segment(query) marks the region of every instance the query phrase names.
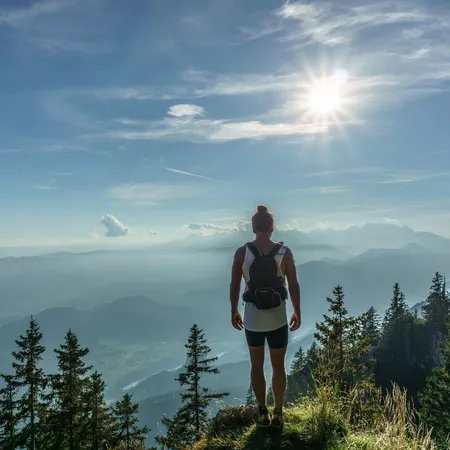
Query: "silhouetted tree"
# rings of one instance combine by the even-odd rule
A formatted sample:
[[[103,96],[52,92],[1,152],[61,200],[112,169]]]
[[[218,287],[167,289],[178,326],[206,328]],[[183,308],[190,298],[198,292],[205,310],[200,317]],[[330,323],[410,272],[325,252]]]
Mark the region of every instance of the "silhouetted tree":
[[[313,341],[313,342],[309,348],[306,353],[306,361],[310,366],[312,370],[318,366],[320,360],[319,347],[316,341]]]
[[[446,324],[450,321],[450,302],[446,290],[446,284],[443,276],[438,272],[436,272],[430,288],[430,292],[422,309],[425,320],[435,333],[439,332],[443,337],[447,332]]]
[[[291,375],[301,369],[305,363],[305,354],[302,348],[303,347],[300,347],[295,354],[293,360],[291,364],[290,371]]]
[[[85,417],[85,427],[84,431],[86,444],[89,450],[100,450],[104,448],[106,443],[112,442],[112,424],[113,420],[104,398],[105,384],[101,376],[98,372],[94,372],[89,378],[89,384],[85,396],[85,413],[88,417]]]
[[[247,392],[246,399],[246,406],[256,405],[256,400],[252,386],[250,385]]]
[[[409,312],[406,303],[405,297],[396,282],[390,305],[384,318],[379,345],[375,352],[376,360],[375,375],[377,384],[383,388],[390,390],[393,382],[405,387],[413,398],[417,397],[417,392],[423,388],[427,372],[425,361],[427,343],[422,322]]]
[[[290,368],[290,372],[287,377],[287,387],[285,395],[285,402],[290,403],[296,401],[301,395],[305,395],[307,393],[308,389],[312,382],[311,371],[310,367],[308,366],[307,357],[301,346],[295,354]]]
[[[366,322],[365,333],[372,336],[371,343],[371,347],[377,347],[380,335],[380,321],[381,323],[380,317],[377,312],[373,306],[366,312]]]
[[[360,317],[350,317],[344,305],[344,294],[341,286],[337,286],[333,291],[334,298],[328,298],[330,315],[324,315],[324,321],[315,325],[317,329],[315,337],[321,345],[319,349],[319,364],[317,373],[320,383],[333,384],[341,391],[348,390],[357,382],[370,377],[373,360],[369,356],[371,345],[372,335],[365,333],[368,325],[367,313]]]
[[[132,450],[136,446],[144,441],[150,430],[147,426],[141,427],[138,426],[138,422],[139,404],[132,401],[132,395],[126,393],[121,400],[117,401],[113,409],[113,414],[115,421],[114,429],[116,435],[115,439],[117,443],[124,443],[127,450]]]
[[[177,379],[179,381],[181,388],[186,388],[181,393],[182,406],[173,419],[165,417],[163,423],[167,429],[167,434],[164,436],[158,436],[157,441],[175,450],[184,446],[191,446],[194,442],[199,440],[207,424],[208,413],[207,408],[211,401],[221,399],[228,395],[228,393],[209,393],[209,390],[200,385],[201,375],[209,373],[214,375],[220,372],[211,365],[219,358],[215,357],[209,358],[208,356],[211,350],[207,343],[206,339],[202,330],[195,324],[191,327],[188,342],[185,346],[187,349],[187,361],[184,367],[185,371],[181,373]]]
[[[0,391],[0,448],[3,450],[15,450],[17,447],[16,443],[17,421],[16,408],[17,410],[17,389],[13,381],[13,377],[6,375],[0,375],[6,385]]]
[[[408,311],[405,297],[399,286],[399,283],[395,283],[394,287],[393,296],[389,307],[385,314],[383,322],[383,333],[384,335],[389,327],[395,327],[398,323],[398,322],[403,320]]]
[[[448,435],[450,438],[450,337],[447,337],[441,344],[440,350],[442,367],[434,368],[430,377],[428,378],[426,387],[419,397],[421,408],[421,417],[429,427],[433,427],[435,433],[440,441],[445,442]]]
[[[84,359],[90,350],[81,347],[74,332],[70,329],[65,336],[65,341],[58,349],[54,350],[57,356],[59,373],[51,377],[53,403],[49,415],[49,426],[51,430],[52,439],[51,448],[58,449],[78,450],[82,448],[85,440],[84,428],[85,424],[85,396],[88,384],[87,372],[92,368],[86,365]]]
[[[11,354],[14,358],[13,367],[15,374],[12,378],[13,385],[22,393],[22,397],[18,400],[18,413],[17,418],[23,425],[17,433],[17,442],[28,450],[38,450],[38,443],[42,430],[38,418],[39,411],[46,406],[43,401],[43,394],[47,384],[47,379],[40,365],[45,348],[41,343],[42,337],[38,323],[32,316],[29,326],[25,334],[15,341],[19,349]]]
[[[429,294],[422,309],[424,318],[426,323],[427,333],[427,337],[431,359],[429,366],[440,365],[439,348],[441,342],[447,333],[447,324],[450,320],[450,300],[446,290],[446,283],[444,277],[437,271],[431,285]]]

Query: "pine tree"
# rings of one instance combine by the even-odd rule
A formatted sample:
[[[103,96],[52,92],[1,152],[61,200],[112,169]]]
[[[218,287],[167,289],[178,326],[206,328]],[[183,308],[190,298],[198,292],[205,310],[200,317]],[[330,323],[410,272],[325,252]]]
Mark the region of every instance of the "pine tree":
[[[247,392],[246,399],[246,406],[251,406],[256,404],[256,400],[253,389],[251,384],[250,384]]]
[[[139,427],[138,422],[139,404],[132,401],[132,395],[126,393],[121,400],[117,401],[113,409],[113,416],[115,420],[114,430],[115,432],[115,440],[117,444],[124,443],[126,450],[132,450],[139,444],[143,443],[147,435],[150,431],[148,427]]]
[[[228,393],[209,393],[209,390],[200,385],[201,377],[204,374],[215,374],[220,373],[218,369],[211,366],[218,359],[217,357],[207,358],[211,350],[207,343],[203,331],[195,324],[191,327],[188,342],[185,346],[187,349],[187,361],[185,365],[185,372],[181,372],[177,380],[180,384],[181,388],[186,388],[181,394],[182,406],[173,419],[166,417],[162,420],[167,429],[167,435],[157,437],[158,442],[174,450],[185,447],[190,447],[194,442],[198,441],[207,425],[207,419],[208,417],[207,408],[212,400],[218,400],[228,395]]]
[[[441,354],[442,367],[434,368],[431,376],[428,378],[425,390],[420,394],[419,398],[421,406],[421,418],[425,421],[428,426],[433,428],[438,437],[444,442],[446,436],[450,436],[450,335],[441,344],[440,352]]]
[[[367,314],[357,318],[349,316],[344,304],[344,294],[341,286],[337,286],[333,291],[334,299],[328,297],[330,316],[324,315],[324,321],[316,325],[317,330],[315,337],[321,345],[319,349],[319,364],[317,372],[318,379],[322,383],[334,385],[340,391],[348,390],[357,382],[370,378],[373,360],[369,357],[371,336],[365,332],[367,325]]]
[[[195,324],[191,328],[187,346],[186,344],[188,361],[185,367],[186,371],[180,374],[178,380],[181,388],[186,387],[186,391],[181,393],[181,397],[183,405],[180,411],[185,420],[186,424],[193,423],[195,441],[199,440],[207,422],[207,413],[206,409],[212,400],[218,400],[228,395],[228,393],[209,393],[208,389],[200,386],[200,379],[202,374],[218,374],[219,370],[211,366],[218,359],[217,357],[207,358],[211,350],[207,343],[203,331]]]
[[[17,422],[16,414],[17,402],[16,398],[17,394],[17,389],[13,381],[13,376],[1,375],[2,380],[4,381],[5,385],[0,391],[0,448],[3,450],[15,450],[17,446],[16,444]]]
[[[42,335],[38,322],[31,316],[29,327],[26,331],[25,335],[21,335],[16,342],[18,349],[12,353],[14,359],[13,363],[13,367],[15,374],[12,378],[14,386],[24,393],[18,403],[18,413],[17,420],[24,424],[18,433],[18,442],[28,450],[37,450],[40,436],[42,430],[38,418],[39,411],[44,407],[43,399],[43,394],[47,384],[47,379],[42,369],[39,365],[46,347],[41,345]]]
[[[295,402],[300,397],[307,394],[309,388],[312,384],[311,368],[307,359],[307,356],[301,346],[295,354],[290,368],[290,372],[287,376],[287,388],[285,394],[285,402],[290,403]]]
[[[366,313],[366,322],[365,333],[372,336],[371,343],[371,347],[377,347],[380,335],[380,318],[375,308],[372,306]]]
[[[393,297],[391,301],[390,305],[385,315],[383,323],[383,332],[385,332],[387,326],[395,326],[399,321],[403,319],[408,310],[404,294],[400,291],[399,283],[395,283],[394,288]]]
[[[377,333],[376,324],[376,320],[374,312],[371,308],[365,313],[350,322],[350,326],[346,336],[346,344],[347,356],[346,369],[348,381],[352,383],[367,381],[372,382],[375,363],[373,355],[373,342]]]
[[[104,396],[105,384],[101,376],[98,372],[94,372],[89,379],[89,385],[85,395],[85,413],[88,417],[85,417],[85,428],[84,432],[87,449],[92,450],[100,450],[104,448],[104,443],[108,443],[112,440],[111,431],[112,423],[112,419],[105,401]]]
[[[430,292],[422,309],[427,328],[427,338],[429,345],[429,352],[431,359],[429,366],[440,365],[439,348],[441,342],[447,334],[447,324],[450,320],[450,299],[446,290],[446,282],[443,276],[437,271],[430,286]]]
[[[435,332],[440,331],[442,321],[446,323],[445,319],[446,317],[442,315],[442,302],[443,292],[445,292],[445,287],[443,290],[443,276],[437,271],[432,280],[432,285],[431,285],[429,294],[422,309],[423,311],[423,315],[427,323],[433,327]]]
[[[293,360],[291,364],[290,371],[291,375],[299,370],[304,367],[305,361],[305,354],[302,348],[303,347],[300,347],[295,354]]]
[[[330,382],[336,383],[341,391],[344,386],[345,350],[345,340],[348,329],[352,322],[347,316],[348,312],[344,306],[344,296],[342,287],[339,285],[333,289],[334,299],[327,298],[329,305],[329,309],[331,316],[324,315],[324,321],[316,324],[317,331],[314,335],[315,339],[321,344],[321,348],[319,352],[322,356],[321,373],[320,377],[322,382],[326,380]]]
[[[309,348],[306,353],[306,361],[309,366],[310,366],[311,370],[314,370],[317,366],[318,365],[320,360],[319,347],[316,341],[313,341],[313,342]]]
[[[378,346],[375,353],[376,359],[375,376],[377,384],[383,388],[389,390],[394,382],[408,389],[408,393],[414,398],[417,394],[418,390],[422,389],[425,381],[426,373],[425,364],[422,357],[423,353],[420,343],[423,333],[421,321],[408,311],[405,298],[396,282],[390,305],[385,315]]]
[[[398,283],[395,283],[393,294],[389,307],[385,314],[383,322],[380,344],[377,353],[377,370],[379,374],[380,381],[383,379],[382,385],[388,389],[391,380],[401,383],[404,368],[408,366],[411,358],[410,328],[411,326],[412,316],[408,311],[404,294],[401,291]]]
[[[344,296],[342,288],[339,285],[333,289],[334,299],[328,298],[329,306],[329,310],[333,316],[324,315],[324,321],[316,324],[317,332],[313,335],[321,344],[329,364],[336,365],[332,369],[338,380],[342,381],[343,377],[344,363],[344,346],[345,334],[347,326],[347,311],[344,305]]]
[[[179,410],[173,417],[164,416],[161,421],[166,429],[166,434],[156,436],[155,441],[160,444],[163,449],[178,450],[185,450],[187,443],[192,441],[192,430],[186,427]]]
[[[70,329],[66,334],[64,343],[58,349],[54,350],[57,355],[59,374],[52,376],[52,395],[54,398],[54,404],[51,410],[49,419],[53,441],[52,448],[60,450],[77,450],[81,448],[84,440],[85,410],[84,402],[86,390],[88,386],[88,380],[86,376],[91,367],[86,365],[84,358],[88,354],[89,350],[80,346],[77,336]]]

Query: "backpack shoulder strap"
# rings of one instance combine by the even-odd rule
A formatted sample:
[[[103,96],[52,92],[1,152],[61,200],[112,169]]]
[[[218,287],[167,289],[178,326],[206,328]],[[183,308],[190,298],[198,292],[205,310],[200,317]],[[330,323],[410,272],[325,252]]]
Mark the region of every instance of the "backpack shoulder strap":
[[[255,258],[257,258],[261,256],[261,254],[257,247],[256,246],[253,242],[249,242],[247,243],[246,244],[247,249],[248,248]]]
[[[277,243],[277,245],[276,243],[270,252],[269,252],[268,256],[270,256],[275,257],[278,253],[282,247],[283,245],[283,243]]]

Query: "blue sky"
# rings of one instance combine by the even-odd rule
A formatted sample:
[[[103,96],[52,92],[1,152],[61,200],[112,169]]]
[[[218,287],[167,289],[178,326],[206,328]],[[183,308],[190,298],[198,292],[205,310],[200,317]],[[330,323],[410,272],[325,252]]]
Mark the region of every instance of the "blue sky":
[[[305,230],[330,226],[339,228],[371,221],[397,223],[450,236],[450,126],[450,6],[445,2],[286,2],[271,0],[219,0],[182,2],[178,0],[136,0],[125,2],[101,0],[3,0],[0,4],[0,213],[0,246],[65,244],[151,242],[191,233],[220,233],[240,228],[258,202],[267,203],[277,216],[279,226]]]

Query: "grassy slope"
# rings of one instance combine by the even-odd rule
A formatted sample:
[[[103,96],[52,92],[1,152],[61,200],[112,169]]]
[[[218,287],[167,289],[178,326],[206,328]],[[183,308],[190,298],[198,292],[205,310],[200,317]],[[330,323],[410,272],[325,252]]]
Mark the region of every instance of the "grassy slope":
[[[271,449],[326,450],[324,449],[343,450],[357,449],[368,450],[376,449],[376,438],[368,435],[355,435],[348,433],[344,423],[337,417],[333,424],[332,418],[325,428],[320,429],[320,422],[315,420],[308,408],[304,409],[296,407],[285,409],[285,425],[283,431],[272,428],[266,429],[257,428],[255,424],[247,427],[238,427],[219,433],[207,436],[193,448],[197,450],[240,450]]]
[[[201,441],[194,446],[193,450],[255,450],[259,449],[274,450],[278,449],[319,450],[436,450],[437,446],[431,438],[431,432],[415,425],[417,418],[413,409],[408,406],[406,392],[394,386],[393,393],[387,396],[381,409],[371,421],[369,415],[357,425],[350,426],[350,410],[338,406],[338,402],[330,396],[319,395],[319,397],[306,399],[284,410],[285,425],[283,431],[270,428],[266,429],[257,428],[253,422],[254,414],[258,412],[253,409],[253,415],[249,415],[249,409],[245,407],[227,408],[220,412]]]

